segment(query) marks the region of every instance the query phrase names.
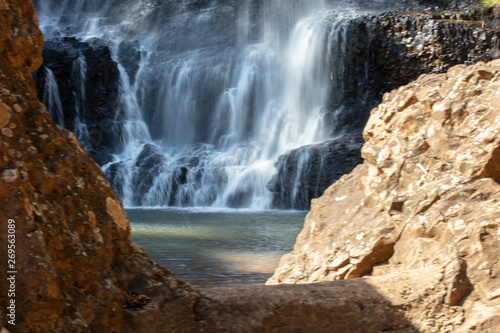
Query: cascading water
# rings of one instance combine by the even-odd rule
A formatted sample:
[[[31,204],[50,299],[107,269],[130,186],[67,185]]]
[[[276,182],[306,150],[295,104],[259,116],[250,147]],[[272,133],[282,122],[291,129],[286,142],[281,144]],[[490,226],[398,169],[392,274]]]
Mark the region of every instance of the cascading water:
[[[64,114],[61,102],[58,85],[54,75],[51,69],[46,67],[44,68],[46,77],[43,97],[42,101],[47,107],[51,115],[54,122],[61,125],[64,129]]]
[[[120,72],[120,109],[123,113],[121,141],[112,161],[102,167],[126,206],[208,206],[262,209],[271,207],[273,196],[267,186],[276,171],[275,165],[279,156],[292,149],[340,136],[347,129],[337,120],[350,111],[345,102],[351,71],[347,64],[348,27],[351,20],[379,6],[396,6],[399,2],[372,1],[368,6],[361,1],[283,1],[261,0],[230,1],[144,0],[117,1],[81,0],[76,1],[34,0],[42,28],[47,38],[74,36],[85,41],[109,45]],[[46,102],[56,122],[63,124],[56,88],[51,85]],[[293,204],[299,195],[297,189],[303,177],[299,170],[296,175],[292,204],[287,208],[300,207]],[[303,155],[297,168],[304,168],[308,155]],[[78,137],[85,143],[83,131]],[[80,122],[78,128],[85,128]]]

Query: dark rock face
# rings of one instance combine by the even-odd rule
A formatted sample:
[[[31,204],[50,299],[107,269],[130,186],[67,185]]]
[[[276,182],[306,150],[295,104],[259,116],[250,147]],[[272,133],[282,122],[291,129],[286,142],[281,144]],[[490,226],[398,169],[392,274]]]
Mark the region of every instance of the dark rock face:
[[[427,73],[440,73],[445,72],[454,65],[461,64],[469,65],[481,61],[490,61],[498,55],[500,32],[492,30],[483,29],[480,22],[448,19],[417,14],[413,15],[407,14],[405,15],[385,15],[378,18],[373,22],[368,22],[364,27],[376,37],[372,40],[372,48],[375,52],[371,65],[372,81],[377,90],[381,93],[389,91],[416,79],[421,75]]]
[[[169,206],[179,206],[210,205],[216,200],[223,184],[227,183],[227,175],[225,169],[212,167],[205,162],[204,155],[213,154],[212,146],[200,145],[193,145],[186,148],[187,153],[170,160],[167,159],[159,146],[147,143],[143,146],[132,169],[128,169],[123,162],[111,163],[104,168],[104,172],[109,179],[112,187],[119,197],[123,197],[124,191],[128,190],[133,192],[132,201],[125,203],[137,206],[147,206],[151,204],[151,195],[160,196],[162,205]],[[233,208],[241,207],[241,202],[251,199],[251,193],[242,192],[235,195],[230,204]],[[194,191],[205,191],[204,202],[195,202],[192,195]],[[206,186],[203,177],[209,177],[211,186]],[[157,188],[153,195],[150,190],[153,186]],[[127,180],[131,182],[128,187],[124,185]],[[162,179],[159,174],[166,174]]]
[[[384,93],[417,79],[420,75],[428,73],[441,73],[458,64],[468,65],[481,61],[489,61],[499,56],[500,32],[482,28],[482,21],[469,21],[480,13],[471,9],[469,14],[455,15],[450,14],[434,15],[417,12],[404,14],[398,13],[391,13],[378,16],[366,16],[354,19],[348,25],[345,37],[340,43],[346,43],[346,56],[342,74],[344,78],[343,87],[332,87],[332,99],[330,103],[333,108],[343,105],[347,112],[342,112],[331,121],[332,131],[338,133],[339,128],[345,131],[361,131],[369,116],[369,110],[380,102]],[[339,96],[339,89],[343,93]]]
[[[139,68],[139,63],[141,59],[140,45],[138,40],[131,41],[127,40],[123,40],[118,47],[118,54],[119,62],[125,69],[128,75],[130,83],[133,84],[135,81],[135,76]]]
[[[156,147],[147,143],[137,158],[135,174],[133,178],[134,198],[134,204],[140,205],[142,197],[147,193],[149,189],[153,184],[154,179],[158,176],[162,168],[166,163],[164,156],[157,151]]]
[[[343,135],[345,136],[318,144],[305,146],[288,152],[280,156],[276,166],[278,171],[267,185],[268,189],[273,193],[273,208],[284,209],[308,209],[311,199],[319,197],[328,185],[332,183],[343,175],[350,172],[357,165],[362,162],[360,151],[363,143],[362,135]]]
[[[42,52],[44,60],[42,67],[34,74],[39,99],[48,107],[54,122],[75,133],[90,155],[101,165],[111,161],[109,154],[120,150],[120,145],[123,117],[119,103],[119,85],[120,79],[117,64],[112,60],[109,47],[98,45],[98,41],[92,45],[73,38],[59,38],[45,42]]]

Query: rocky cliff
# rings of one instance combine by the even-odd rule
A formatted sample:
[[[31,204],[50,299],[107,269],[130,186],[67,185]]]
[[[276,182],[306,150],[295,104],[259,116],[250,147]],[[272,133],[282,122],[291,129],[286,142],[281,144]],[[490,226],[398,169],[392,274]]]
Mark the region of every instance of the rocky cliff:
[[[75,38],[58,38],[45,42],[42,51],[43,63],[40,69],[36,71],[34,76],[39,99],[47,106],[55,123],[72,132],[77,136],[89,155],[95,159],[98,164],[102,165],[112,160],[111,153],[120,153],[123,130],[123,109],[120,104],[119,95],[120,75],[117,64],[112,58],[110,49],[97,39],[91,43],[79,41]]]
[[[307,283],[369,276],[366,280],[377,288],[389,290],[389,298],[399,303],[415,326],[423,332],[454,331],[480,331],[493,332],[500,324],[499,254],[500,248],[500,138],[500,60],[468,66],[460,65],[453,67],[444,74],[424,75],[412,83],[384,95],[383,102],[373,110],[364,132],[365,143],[362,149],[364,163],[330,187],[321,198],[314,200],[293,252],[284,256],[275,274],[267,283]]]
[[[0,196],[1,256],[0,291],[0,319],[3,325],[16,332],[117,332],[138,331],[138,326],[156,331],[161,327],[175,332],[177,326],[190,328],[185,322],[192,322],[192,309],[199,295],[188,285],[176,279],[171,272],[153,263],[143,251],[129,241],[130,227],[119,199],[112,191],[106,178],[97,165],[86,153],[73,134],[52,124],[50,115],[38,100],[31,74],[42,62],[41,52],[43,38],[37,26],[35,14],[31,1],[12,1],[0,0],[0,7]],[[132,291],[152,297],[147,308],[139,316],[134,312],[122,308]],[[7,261],[7,229],[9,220],[15,221],[15,263]],[[15,327],[6,323],[13,318],[5,315],[11,300],[15,301]],[[8,293],[12,286],[6,275],[6,271],[16,271],[14,294]],[[147,323],[142,322],[146,317],[150,319]]]

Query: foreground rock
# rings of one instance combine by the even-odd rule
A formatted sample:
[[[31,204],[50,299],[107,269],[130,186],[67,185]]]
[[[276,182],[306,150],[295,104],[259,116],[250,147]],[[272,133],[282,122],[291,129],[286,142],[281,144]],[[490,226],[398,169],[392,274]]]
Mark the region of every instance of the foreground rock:
[[[30,1],[21,2],[0,0],[0,137],[0,236],[2,269],[0,273],[0,321],[15,332],[122,332],[152,330],[175,331],[180,327],[189,329],[194,322],[193,308],[199,294],[187,284],[176,279],[171,272],[153,263],[143,251],[129,241],[130,227],[118,198],[112,191],[107,180],[95,162],[89,158],[73,134],[52,124],[50,115],[36,97],[36,90],[30,73],[42,64],[41,51],[43,38],[37,26],[35,14]],[[148,295],[151,299],[147,307],[139,315],[134,311],[123,309],[131,292]],[[15,267],[7,267],[7,222],[10,218],[15,220]],[[15,297],[8,296],[7,290],[11,289],[5,272],[17,270]],[[15,300],[15,327],[7,323],[13,319],[4,312],[11,299]]]
[[[500,94],[500,60],[471,66],[459,65],[452,68],[445,74],[423,75],[415,82],[385,95],[382,105],[374,109],[364,132],[366,142],[361,152],[365,162],[329,188],[321,198],[315,200],[292,253],[284,256],[275,274],[267,283],[304,283],[339,280],[369,275],[384,277],[389,283],[379,284],[377,278],[368,279],[377,288],[390,288],[380,293],[394,296],[399,293],[401,305],[417,328],[425,332],[443,331],[447,329],[461,331],[487,331],[500,326],[500,228]],[[421,293],[424,283],[426,293],[416,298],[416,293]]]

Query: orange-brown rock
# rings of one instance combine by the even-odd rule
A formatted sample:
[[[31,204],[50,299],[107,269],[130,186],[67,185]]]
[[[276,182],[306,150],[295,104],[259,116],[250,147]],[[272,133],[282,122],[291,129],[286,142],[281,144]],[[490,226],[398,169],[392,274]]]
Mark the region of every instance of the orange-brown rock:
[[[362,150],[364,163],[330,187],[321,198],[314,200],[293,252],[284,256],[269,284],[284,283],[305,283],[337,280],[372,275],[365,280],[404,309],[410,321],[422,332],[483,331],[492,332],[500,326],[500,60],[468,66],[454,66],[445,74],[423,75],[415,82],[386,94],[382,103],[372,111],[370,119],[364,131],[365,143]]]
[[[3,325],[12,332],[131,332],[188,329],[193,321],[193,308],[199,294],[188,285],[176,279],[171,272],[153,263],[144,252],[129,241],[130,227],[118,197],[112,192],[106,178],[94,161],[90,159],[72,134],[52,124],[50,116],[43,105],[37,100],[35,88],[30,73],[41,64],[42,35],[38,29],[32,1],[12,1],[0,0],[0,244],[1,248],[0,295],[0,319]],[[123,309],[128,294],[132,291],[152,297],[149,305],[139,312]],[[7,259],[7,228],[9,219],[15,220],[15,267],[9,267]],[[17,271],[14,297],[7,296],[10,285],[6,279],[6,271]],[[15,300],[15,327],[7,323],[12,318],[6,316],[6,308],[11,299]]]

